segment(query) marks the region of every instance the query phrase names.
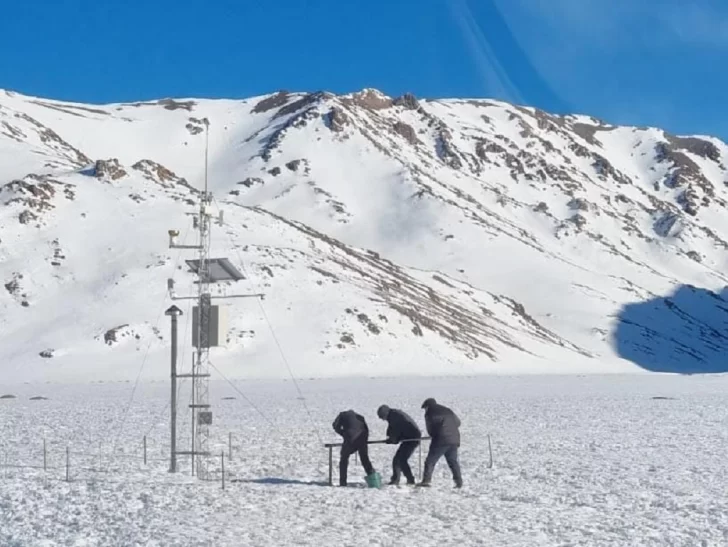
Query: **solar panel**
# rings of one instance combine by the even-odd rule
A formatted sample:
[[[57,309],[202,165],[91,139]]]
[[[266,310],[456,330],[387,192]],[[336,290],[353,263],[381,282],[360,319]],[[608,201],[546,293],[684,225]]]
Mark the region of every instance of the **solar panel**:
[[[208,278],[202,281],[211,283],[229,280],[238,281],[246,278],[241,274],[227,258],[212,258],[208,260],[209,266],[209,273]],[[185,260],[191,271],[199,275],[200,260]]]

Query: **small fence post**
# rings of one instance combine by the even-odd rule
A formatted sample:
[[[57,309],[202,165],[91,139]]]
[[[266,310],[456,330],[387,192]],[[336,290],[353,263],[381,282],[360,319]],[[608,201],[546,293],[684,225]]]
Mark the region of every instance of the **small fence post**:
[[[44,437],[43,442],[43,467],[44,471],[47,471],[47,453],[46,440]]]
[[[493,466],[493,458],[491,444],[491,438],[489,433],[487,436],[488,441],[489,459],[488,469],[491,469]]]
[[[144,465],[148,464],[147,463],[147,440],[146,435],[144,435],[143,440],[143,451]]]
[[[333,486],[333,473],[332,469],[333,463],[333,449],[330,445],[329,448],[329,465],[328,472],[329,470],[328,478],[329,486]]]
[[[222,478],[222,490],[225,490],[225,469],[224,460],[225,458],[224,451],[221,451],[221,462],[222,474],[221,472]]]
[[[66,452],[66,482],[70,482],[70,449],[67,445]]]
[[[231,460],[232,458],[232,434],[233,433],[229,432],[229,448],[228,459]]]

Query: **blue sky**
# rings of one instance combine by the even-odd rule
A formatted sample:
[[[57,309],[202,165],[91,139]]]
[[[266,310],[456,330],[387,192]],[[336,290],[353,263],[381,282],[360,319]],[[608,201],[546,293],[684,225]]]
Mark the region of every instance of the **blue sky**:
[[[301,91],[324,90],[347,92],[374,86],[393,96],[409,90],[421,97],[492,97],[533,105],[550,111],[588,113],[615,123],[662,126],[674,132],[712,134],[728,139],[728,122],[724,116],[728,78],[728,0],[206,0],[27,0],[4,3],[0,28],[0,87],[28,94],[84,102],[111,102],[167,97],[244,97],[284,89]]]

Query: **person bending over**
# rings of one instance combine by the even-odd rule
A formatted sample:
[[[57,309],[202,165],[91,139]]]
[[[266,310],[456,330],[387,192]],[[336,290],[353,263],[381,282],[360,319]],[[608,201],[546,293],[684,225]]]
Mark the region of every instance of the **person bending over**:
[[[361,463],[367,475],[371,475],[374,471],[368,453],[368,445],[369,431],[364,417],[352,410],[347,410],[340,412],[332,425],[335,432],[343,438],[339,467],[340,471],[340,486],[347,486],[347,474],[349,457],[356,452],[358,452]]]
[[[415,480],[408,461],[411,456],[420,443],[421,433],[420,429],[413,419],[403,411],[398,409],[391,409],[386,405],[381,405],[376,412],[379,418],[388,422],[388,427],[386,433],[386,444],[396,444],[401,443],[395,454],[392,462],[393,472],[390,485],[398,485],[403,473],[408,485],[415,485]]]

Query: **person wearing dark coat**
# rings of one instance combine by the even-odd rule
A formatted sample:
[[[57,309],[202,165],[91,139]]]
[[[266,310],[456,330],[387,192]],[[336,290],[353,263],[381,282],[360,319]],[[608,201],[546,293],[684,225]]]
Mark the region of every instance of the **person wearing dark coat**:
[[[377,411],[379,418],[388,422],[388,427],[386,433],[386,444],[393,444],[401,443],[394,456],[392,464],[393,474],[389,485],[395,485],[399,484],[401,473],[405,476],[408,485],[415,485],[414,476],[409,465],[408,460],[420,443],[421,433],[420,429],[411,417],[401,410],[397,409],[391,409],[386,405],[381,405]]]
[[[434,468],[439,459],[444,456],[450,469],[457,488],[462,488],[463,482],[458,457],[458,451],[460,444],[460,434],[459,429],[461,422],[457,415],[449,408],[436,403],[435,398],[428,398],[423,402],[422,407],[425,411],[426,428],[431,440],[428,454],[425,463],[423,478],[419,486],[430,486]]]
[[[333,428],[343,439],[339,466],[340,472],[340,486],[347,486],[347,476],[349,457],[356,452],[358,452],[362,465],[367,475],[373,474],[374,470],[368,455],[368,445],[369,431],[364,417],[352,410],[347,410],[340,413],[332,424]]]

